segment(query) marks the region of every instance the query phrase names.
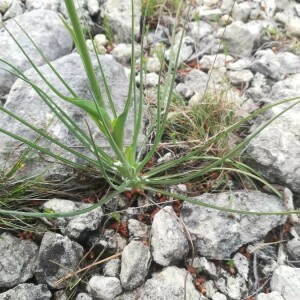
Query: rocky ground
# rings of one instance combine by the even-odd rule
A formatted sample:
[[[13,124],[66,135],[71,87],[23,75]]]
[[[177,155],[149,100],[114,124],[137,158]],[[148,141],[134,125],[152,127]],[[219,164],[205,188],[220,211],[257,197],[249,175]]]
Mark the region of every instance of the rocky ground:
[[[163,206],[157,194],[138,198],[136,207],[127,208],[129,197],[119,197],[103,207],[73,218],[42,219],[34,233],[0,229],[0,300],[93,299],[146,299],[279,300],[300,300],[300,224],[297,217],[244,215],[229,214],[192,204],[171,200]],[[195,0],[183,41],[180,62],[190,67],[176,82],[176,90],[189,106],[200,104],[204,93],[225,89],[227,96],[234,100],[240,114],[244,116],[267,104],[300,95],[300,0],[257,0],[253,1],[213,0]],[[282,185],[286,201],[262,191],[235,189],[214,194],[208,193],[197,196],[195,200],[222,206],[233,200],[234,207],[241,210],[280,211],[293,209],[300,193],[300,105],[287,111],[257,136],[242,154],[246,162],[271,182]],[[16,18],[69,84],[85,99],[89,92],[78,54],[73,51],[73,42],[58,16],[57,11],[67,17],[65,8],[61,0],[0,0],[0,18],[51,82],[56,86],[63,88],[44,61],[11,18]],[[98,52],[103,54],[101,61],[118,110],[122,109],[128,89],[128,66],[130,62],[130,39],[131,13],[130,1],[118,0],[79,0],[78,4],[91,29]],[[23,81],[0,69],[0,96],[3,106],[43,129],[53,118],[53,113]],[[47,89],[3,27],[0,31],[0,58],[11,62],[35,82]],[[162,14],[147,36],[147,46],[155,50],[160,44],[166,48],[165,59],[169,58],[169,38],[174,20],[171,15]],[[70,168],[54,163],[49,170],[49,161],[39,156],[29,162],[22,171],[27,176],[45,172],[49,178],[63,178],[70,174]],[[39,209],[60,212],[68,212],[90,206],[89,201],[75,202],[62,197],[46,200]],[[157,84],[160,65],[157,51],[149,52],[145,85],[150,93]],[[8,137],[0,135],[0,164],[18,156],[22,148]],[[1,112],[0,127],[30,139],[36,138],[29,131]],[[55,119],[50,130],[55,139],[71,145],[75,142],[66,129]],[[85,124],[83,112],[56,98],[64,110],[83,128]],[[280,112],[285,107],[277,105],[253,122],[250,131]],[[140,35],[141,2],[135,0],[135,26],[137,49]],[[103,17],[108,20],[114,43],[112,48],[104,33]],[[183,184],[172,188],[183,194],[187,194],[187,186]],[[56,146],[43,141],[44,146],[55,152]],[[125,133],[129,137],[132,131],[130,119]],[[113,210],[123,211],[114,216]]]

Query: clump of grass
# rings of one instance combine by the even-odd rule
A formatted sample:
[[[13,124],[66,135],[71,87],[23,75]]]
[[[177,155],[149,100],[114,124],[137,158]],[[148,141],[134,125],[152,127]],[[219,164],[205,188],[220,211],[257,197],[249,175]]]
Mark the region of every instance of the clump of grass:
[[[110,47],[113,48],[113,36],[109,22],[108,17],[105,15],[104,14],[103,22],[105,33],[107,39]]]
[[[242,211],[234,209],[229,206],[222,207],[197,201],[189,197],[169,192],[167,187],[193,180],[216,171],[229,171],[243,174],[269,185],[247,166],[237,163],[233,160],[256,135],[287,110],[300,102],[293,99],[287,99],[259,110],[247,117],[225,127],[225,123],[230,121],[229,117],[222,114],[216,107],[209,104],[199,108],[198,112],[189,112],[194,124],[192,125],[194,133],[198,124],[203,127],[199,137],[207,138],[205,142],[184,152],[174,156],[172,160],[149,168],[146,167],[157,152],[166,131],[166,127],[170,119],[169,114],[172,107],[173,92],[175,85],[176,70],[178,65],[180,48],[183,39],[184,31],[182,31],[178,52],[174,52],[176,25],[174,28],[171,40],[171,53],[164,86],[158,85],[157,92],[156,107],[143,142],[139,143],[139,136],[143,129],[144,105],[144,89],[143,85],[144,67],[143,43],[144,39],[146,18],[143,21],[143,29],[141,41],[140,70],[140,92],[138,96],[135,87],[135,60],[131,59],[131,72],[127,97],[122,112],[117,114],[115,104],[113,100],[99,59],[98,64],[105,90],[101,90],[85,40],[84,34],[73,1],[65,0],[71,24],[62,19],[62,21],[70,33],[83,63],[91,92],[91,99],[82,99],[76,93],[61,77],[32,40],[33,44],[43,57],[45,61],[69,92],[67,96],[56,89],[43,75],[15,38],[11,35],[37,73],[47,85],[59,98],[72,104],[83,110],[95,124],[109,144],[114,154],[110,154],[98,146],[94,139],[90,128],[79,128],[69,115],[61,109],[49,95],[9,62],[1,61],[8,66],[7,71],[29,84],[32,88],[51,109],[58,119],[63,123],[79,142],[91,155],[86,155],[55,139],[45,130],[40,130],[4,107],[0,107],[1,111],[35,132],[38,136],[46,139],[70,154],[77,156],[83,164],[77,163],[59,153],[53,153],[39,144],[39,138],[33,142],[0,127],[1,132],[25,144],[31,149],[39,151],[75,169],[88,172],[95,171],[105,179],[111,191],[95,204],[85,209],[64,213],[49,212],[45,213],[0,209],[0,214],[31,217],[52,217],[73,216],[87,212],[106,203],[118,195],[127,191],[152,192],[227,212],[264,215],[271,214],[285,215],[299,212],[274,212]],[[227,139],[228,135],[250,119],[260,114],[270,108],[281,103],[287,103],[291,101],[295,102],[267,122],[257,130],[236,146],[218,157],[202,156],[214,145],[218,145]],[[124,129],[130,110],[133,111],[134,130],[129,145],[125,144]],[[134,9],[132,0],[132,50],[131,57],[135,58],[134,33]],[[199,163],[200,168],[182,169],[180,166]],[[175,16],[178,22],[183,2],[181,0]],[[277,195],[282,196],[274,188],[270,187]],[[186,25],[189,12],[184,20]],[[223,166],[230,163],[231,168]],[[108,101],[103,97],[106,93]],[[151,138],[151,145],[147,144]]]

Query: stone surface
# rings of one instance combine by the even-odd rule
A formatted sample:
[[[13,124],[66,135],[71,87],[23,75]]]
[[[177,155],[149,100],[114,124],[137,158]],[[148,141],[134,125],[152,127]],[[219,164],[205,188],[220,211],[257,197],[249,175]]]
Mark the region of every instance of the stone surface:
[[[115,277],[107,277],[95,275],[89,280],[87,288],[90,294],[96,299],[115,299],[116,296],[122,292],[122,288],[119,279]]]
[[[56,282],[76,269],[83,254],[83,250],[82,246],[77,243],[72,241],[67,237],[61,236],[63,235],[47,232],[44,236],[41,243],[37,260],[37,265],[35,271],[35,277],[38,283],[45,284],[52,288],[61,288],[66,287],[70,284],[70,280],[63,281],[62,283],[58,284]]]
[[[155,86],[159,85],[159,75],[155,73],[148,73],[144,76],[143,77],[143,83],[144,87],[157,87]],[[139,88],[140,85],[140,76],[139,74],[136,78],[136,83]]]
[[[285,299],[293,300],[297,300],[300,299],[300,269],[298,268],[293,268],[288,266],[282,265],[281,264],[274,272],[272,276],[270,284],[271,288],[272,291],[276,291]]]
[[[227,300],[227,297],[225,295],[218,292],[214,294],[212,298],[212,300]]]
[[[300,163],[299,159],[300,151],[300,127],[299,120],[300,106],[296,105],[279,117],[253,139],[247,148],[245,153],[249,164],[264,175],[268,179],[272,182],[276,182],[286,186],[295,192],[300,192]],[[283,100],[299,96],[300,78],[300,74],[293,74],[286,79],[278,82],[272,87],[271,93],[268,98],[269,102],[274,103]],[[264,122],[271,117],[276,115],[282,111],[287,105],[287,104],[268,109],[268,115],[264,116]],[[256,130],[257,126],[263,122],[261,121],[253,127],[252,131]],[[293,103],[288,104],[292,105]]]
[[[250,16],[251,10],[251,2],[249,1],[244,1],[246,2],[237,3],[234,5],[232,13],[232,16],[234,20],[238,20],[241,21],[246,22]]]
[[[232,71],[228,72],[229,79],[232,85],[238,85],[236,86],[243,85],[250,83],[254,77],[253,73],[249,70],[242,70],[240,71]]]
[[[76,300],[93,300],[92,297],[87,294],[83,293],[79,293],[76,298]]]
[[[12,4],[13,0],[1,0],[0,5],[0,13],[3,14],[7,11]]]
[[[248,243],[259,240],[264,237],[269,230],[285,222],[287,217],[275,216],[239,215],[235,215],[213,209],[200,206],[188,203],[184,203],[181,213],[182,218],[192,236],[197,253],[201,256],[212,259],[229,259],[231,254],[241,246]],[[208,204],[226,207],[230,207],[241,210],[264,212],[273,211],[284,211],[283,203],[280,199],[274,196],[255,191],[248,192],[244,191],[235,191],[231,193],[205,194],[194,199]]]
[[[261,33],[263,29],[261,24],[255,21],[251,21],[246,24],[240,21],[235,21],[227,27],[223,38],[226,46],[230,54],[239,56],[240,57],[247,57],[251,56],[253,50],[256,46],[259,41]]]
[[[100,226],[103,214],[101,206],[89,212],[74,217],[58,218],[54,219],[54,223],[61,231],[65,235],[72,239],[83,239],[90,231],[94,231]],[[49,210],[57,213],[72,212],[78,210],[88,208],[93,204],[91,204],[76,202],[68,200],[60,199],[51,199],[43,204],[42,207],[45,210]]]
[[[212,68],[220,68],[225,67],[226,64],[233,60],[233,57],[229,55],[222,54],[218,54],[216,55],[204,55],[199,62],[202,70],[209,70]]]
[[[131,44],[119,43],[112,51],[112,53],[111,53],[116,60],[117,61],[122,64],[130,64],[131,60]],[[135,45],[135,59],[137,59],[139,57],[140,53],[140,47],[139,45]]]
[[[112,32],[113,36],[115,42],[119,42],[121,41],[127,43],[131,42],[131,24],[132,24],[131,20],[132,14],[131,1],[129,2],[121,0],[107,0],[101,7],[101,13],[102,19],[105,15],[108,20],[110,28]],[[140,36],[140,23],[142,12],[141,0],[134,0],[134,19],[135,17],[134,26],[134,31],[136,41]]]
[[[12,300],[16,299],[21,300],[50,300],[51,296],[51,292],[48,290],[47,286],[43,284],[37,285],[36,285],[29,283],[23,283],[25,284],[20,284],[13,288],[3,293],[0,293],[0,300]]]
[[[24,13],[25,7],[24,3],[20,0],[13,0],[12,4],[6,12],[3,17],[3,21],[5,21],[15,17]]]
[[[152,234],[151,241],[152,255],[155,262],[163,266],[167,266],[173,264],[182,259],[183,259],[184,255],[188,253],[189,248],[188,243],[184,229],[183,225],[177,220],[176,216],[172,207],[166,207],[155,214],[152,225]]]
[[[81,144],[73,134],[71,134],[67,127],[56,118],[54,112],[50,109],[30,86],[21,80],[17,80],[10,92],[5,107],[38,128],[43,129],[48,128],[47,131],[52,137],[68,146],[82,146],[74,148],[82,153],[91,156],[91,153],[84,149]],[[79,127],[89,135],[86,123],[87,120],[93,136],[94,141],[107,152],[111,152],[110,148],[107,141],[97,127],[83,111],[83,110],[59,98],[51,92],[49,88],[35,72],[31,69],[25,73],[31,79],[47,93],[52,96],[52,98],[60,107],[64,111],[74,120]],[[78,95],[84,99],[91,99],[86,77],[79,55],[74,53],[53,62],[52,64],[64,79]],[[122,113],[128,91],[128,80],[125,74],[123,67],[112,59],[111,56],[102,56],[100,59],[117,113]],[[25,162],[25,166],[19,174],[21,176],[37,175],[42,173],[44,177],[60,178],[70,176],[71,170],[62,164],[52,163],[53,159],[44,157],[33,152],[29,163]],[[3,134],[1,134],[2,147],[0,150],[0,163],[6,161],[7,166],[12,165],[26,146],[25,144],[12,154],[11,150],[16,148],[20,143],[11,139]],[[36,140],[37,134],[30,129],[15,121],[7,115],[0,113],[0,127],[1,127],[32,141]],[[85,162],[81,158],[75,157],[71,153],[64,151],[58,146],[42,138],[39,141],[39,145],[47,148],[50,152],[59,153],[66,158],[81,164]],[[66,89],[55,75],[50,71],[48,66],[43,66],[39,69],[55,87],[63,94],[68,94]],[[131,142],[133,126],[132,118],[129,116],[125,129],[125,145]],[[96,58],[92,58],[99,77],[100,79]],[[101,80],[100,85],[103,91],[105,89]],[[22,99],[21,103],[18,99]]]
[[[216,267],[214,263],[209,261],[204,257],[195,257],[192,264],[192,267],[196,269],[200,272],[202,272],[206,273],[212,278],[216,279],[217,277],[217,272]]]
[[[44,54],[50,61],[54,60],[71,52],[73,43],[71,38],[67,30],[56,13],[52,11],[36,10],[16,17],[17,22],[21,25],[23,29],[27,32]],[[24,55],[13,40],[5,30],[0,30],[0,37],[1,42],[0,47],[0,58],[11,63],[20,70],[24,71],[30,68],[31,66]],[[39,54],[31,42],[13,20],[6,21],[7,28],[18,41],[26,52],[36,65],[40,65],[44,64],[44,60]],[[0,98],[9,92],[9,90],[16,78],[15,76],[1,69],[0,72]],[[9,68],[1,62],[0,65],[2,67]]]
[[[163,269],[160,273],[154,274],[153,278],[147,280],[145,284],[140,291],[140,299],[146,300],[161,299],[165,299],[180,300],[184,299],[191,300],[207,300],[207,298],[201,295],[196,289],[192,282],[192,277],[189,273],[186,277],[187,273],[185,269],[181,269],[174,266]]]
[[[150,266],[151,256],[149,248],[139,241],[131,241],[124,249],[122,253],[122,260],[121,265],[120,280],[123,288],[127,290],[131,290],[139,286],[144,283],[146,277]]]
[[[267,293],[269,294],[261,293],[257,295],[257,300],[285,300],[279,293],[275,291],[276,292]]]
[[[179,83],[176,87],[176,91],[184,98],[188,98],[195,94],[196,93],[203,94],[205,90],[209,76],[205,73],[199,70],[192,70],[185,78],[185,82],[183,83]]]
[[[199,21],[188,22],[188,27],[187,34],[192,37],[197,44],[199,43],[201,39],[202,39],[206,36],[212,33],[213,29],[213,27],[208,23],[201,20]]]
[[[133,219],[129,219],[128,221],[128,225],[129,235],[130,239],[137,239],[142,240],[147,239],[149,234],[150,228],[145,224],[137,220]]]
[[[296,238],[289,240],[286,245],[286,249],[289,256],[289,259],[294,262],[292,264],[295,266],[300,267],[300,240],[299,238]]]
[[[10,288],[15,286],[26,281],[32,277],[38,251],[38,247],[35,243],[30,240],[22,240],[15,237],[8,233],[3,233],[0,237],[0,254],[1,252],[0,261],[0,287]]]
[[[242,276],[245,281],[248,281],[249,266],[249,262],[247,258],[243,255],[240,253],[236,253],[233,258],[235,268],[237,269],[238,273]]]
[[[103,268],[103,273],[105,276],[112,277],[118,277],[120,272],[121,264],[121,262],[119,258],[115,258],[108,261]]]

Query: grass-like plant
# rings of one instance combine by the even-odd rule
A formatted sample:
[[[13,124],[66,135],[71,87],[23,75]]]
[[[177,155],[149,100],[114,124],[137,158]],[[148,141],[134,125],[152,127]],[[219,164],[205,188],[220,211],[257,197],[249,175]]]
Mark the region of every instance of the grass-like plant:
[[[38,138],[34,142],[1,128],[1,132],[29,146],[28,151],[34,149],[76,169],[86,170],[88,165],[92,165],[105,179],[111,188],[111,193],[105,196],[97,203],[85,209],[67,213],[38,213],[1,209],[0,214],[9,214],[17,216],[40,217],[62,217],[73,216],[87,212],[106,203],[119,194],[131,190],[156,192],[207,207],[224,211],[236,213],[268,215],[273,214],[281,215],[295,213],[300,211],[275,212],[240,211],[229,207],[221,207],[194,200],[188,197],[168,192],[168,186],[193,180],[213,171],[224,170],[246,175],[251,178],[259,180],[268,185],[263,179],[246,165],[235,162],[232,158],[239,154],[249,142],[267,126],[287,110],[300,102],[298,98],[285,100],[260,109],[248,117],[238,121],[224,129],[206,143],[201,145],[175,157],[170,161],[148,168],[144,168],[155,154],[164,134],[172,101],[180,48],[176,54],[172,49],[164,86],[158,85],[156,111],[149,126],[143,142],[139,143],[140,134],[143,129],[144,110],[143,85],[144,73],[143,44],[144,30],[141,37],[140,82],[140,92],[136,93],[135,74],[135,59],[131,59],[131,73],[129,83],[128,95],[122,112],[117,114],[113,100],[98,57],[98,63],[105,89],[101,90],[85,40],[84,34],[74,4],[72,0],[64,0],[68,12],[71,24],[62,19],[65,26],[69,30],[82,61],[91,91],[91,99],[82,99],[76,93],[58,73],[32,40],[33,44],[43,57],[48,65],[68,90],[70,95],[64,95],[53,86],[43,75],[15,38],[11,36],[15,41],[32,66],[55,95],[85,111],[108,142],[114,154],[111,155],[97,145],[91,134],[91,130],[87,124],[87,131],[77,126],[76,122],[69,117],[67,113],[60,108],[48,94],[33,82],[22,72],[8,62],[1,60],[7,66],[7,70],[30,85],[59,119],[77,139],[80,144],[93,155],[88,156],[51,137],[46,130],[40,130],[4,107],[0,107],[0,110],[38,134]],[[245,139],[237,146],[229,151],[221,157],[204,157],[203,153],[211,144],[219,142],[250,119],[277,105],[291,102],[291,104]],[[58,153],[53,153],[38,144],[41,137],[46,139],[79,158],[86,163],[82,165],[74,162]],[[134,130],[131,143],[127,146],[124,142],[124,128],[131,108],[134,114]],[[203,165],[199,170],[175,171],[181,164],[203,161]],[[134,17],[133,0],[132,5],[132,57],[135,58],[134,35]],[[147,145],[150,133],[154,131],[155,135],[150,147]],[[172,38],[172,45],[175,39],[175,27]],[[178,20],[181,5],[181,1],[176,18]],[[180,43],[184,40],[182,32]],[[105,102],[105,93],[109,101]],[[277,191],[273,189],[277,195],[281,196]]]

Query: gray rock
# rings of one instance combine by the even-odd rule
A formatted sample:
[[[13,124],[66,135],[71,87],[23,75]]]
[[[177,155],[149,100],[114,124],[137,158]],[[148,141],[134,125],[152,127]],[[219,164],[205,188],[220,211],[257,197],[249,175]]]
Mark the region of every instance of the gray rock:
[[[277,253],[275,247],[272,245],[265,244],[262,242],[263,243],[258,243],[253,245],[249,245],[247,248],[247,252],[250,253],[255,253],[255,254],[257,257],[258,258],[265,261],[269,263],[277,257]]]
[[[6,12],[3,17],[4,22],[5,21],[12,18],[16,18],[15,17],[24,13],[25,7],[24,2],[23,4],[21,0],[13,0],[12,4]]]
[[[155,86],[159,85],[159,75],[155,73],[148,73],[144,76],[143,77],[143,83],[144,87],[157,87]],[[136,83],[139,88],[140,84],[140,75],[136,76]]]
[[[33,271],[35,264],[38,251],[38,246],[33,242],[29,240],[23,240],[16,238],[11,235],[7,233],[3,233],[0,237],[0,253],[2,253],[0,257],[0,287],[10,288],[24,282],[33,276]]]
[[[247,294],[247,288],[245,280],[243,279],[241,275],[237,274],[236,276],[231,276],[224,270],[220,270],[219,278],[215,281],[215,283],[219,291],[226,295],[231,299],[236,300],[238,300],[246,298]]]
[[[192,37],[197,44],[201,41],[200,40],[207,36],[213,32],[213,27],[208,23],[201,20],[202,21],[197,21],[189,22],[188,25],[187,35]]]
[[[187,273],[185,269],[180,269],[174,266],[163,269],[160,273],[154,274],[153,278],[146,281],[145,285],[141,288],[140,293],[140,299],[147,300],[151,300],[156,299],[161,300],[165,299],[180,300],[184,299],[191,300],[207,300],[207,298],[203,296],[198,292],[193,284],[191,275]]]
[[[247,258],[243,255],[240,253],[236,253],[233,258],[234,262],[234,265],[240,275],[242,276],[245,281],[248,281],[249,266],[249,262]]]
[[[235,61],[231,62],[230,62],[226,65],[227,69],[233,71],[240,71],[249,68],[252,62],[252,59],[246,58],[241,58]]]
[[[172,207],[165,207],[158,212],[154,217],[152,225],[152,235],[151,239],[152,255],[155,262],[163,266],[167,266],[180,260],[187,254],[189,249],[187,240],[186,235],[184,231],[183,225],[177,220],[176,216]]]
[[[182,45],[181,45],[179,57],[178,64],[179,65],[184,62],[188,62],[190,61],[192,56],[195,51],[195,44],[194,39],[188,36],[183,38]],[[174,45],[173,50],[175,55],[177,55],[177,51],[179,50],[179,41]],[[170,58],[171,54],[171,48],[165,52],[165,56],[168,61],[172,58]],[[174,57],[172,61],[176,62]]]
[[[300,268],[293,268],[288,266],[282,265],[281,264],[274,272],[272,276],[270,284],[271,288],[272,291],[276,291],[280,293],[281,296],[285,299],[292,300],[296,300],[300,299]]]
[[[93,300],[92,297],[87,294],[83,293],[79,293],[76,298],[76,300]]]
[[[150,265],[151,257],[149,247],[145,246],[142,242],[138,241],[131,241],[124,249],[122,255],[121,271],[120,276],[121,283],[123,288],[127,290],[131,290],[139,286],[144,282],[148,272]]]
[[[109,25],[112,32],[113,36],[115,42],[119,42],[121,41],[127,43],[131,42],[131,35],[132,13],[131,2],[120,0],[107,0],[101,7],[101,15],[102,17],[106,16],[109,22]],[[138,0],[134,0],[134,18],[135,16],[134,26],[135,40],[139,39],[140,35],[140,23],[142,12],[142,3]]]
[[[141,239],[139,240],[147,239],[149,234],[149,227],[145,224],[134,219],[129,219],[128,222],[129,237],[132,239]]]
[[[199,17],[201,19],[205,21],[216,21],[220,18],[222,13],[220,9],[218,8],[212,9],[208,9],[203,6],[198,6],[194,11],[192,15],[193,15],[193,20],[194,20]]]
[[[67,237],[57,234],[47,232],[44,236],[41,243],[37,260],[37,265],[35,271],[35,277],[38,283],[43,283],[47,284],[50,288],[61,288],[69,286],[70,280],[66,280],[61,283],[57,284],[57,281],[61,279],[65,276],[69,274],[76,269],[81,259],[83,254],[83,250],[82,246],[77,243],[72,241]]]
[[[98,34],[94,36],[94,42],[97,50],[98,48],[101,49],[103,45],[105,47],[107,46],[109,42],[107,38],[104,34]]]
[[[65,28],[57,14],[51,11],[37,10],[16,17],[16,20],[35,42],[49,60],[54,60],[71,52],[73,43],[67,29]],[[0,47],[0,58],[11,63],[20,70],[24,71],[30,68],[31,65],[13,40],[5,30],[0,30],[0,37],[1,42]],[[7,28],[18,41],[29,56],[37,66],[44,64],[44,61],[30,41],[12,19],[6,22]],[[15,76],[1,69],[0,72],[0,98],[9,92],[9,90],[16,78]],[[1,62],[0,66],[9,69],[8,67]]]
[[[285,222],[286,217],[278,216],[237,215],[231,214],[189,203],[184,203],[181,213],[182,218],[192,236],[197,253],[201,256],[211,259],[228,259],[233,252],[243,245],[263,238],[269,230]],[[266,194],[256,191],[247,192],[243,191],[236,191],[217,194],[205,194],[194,199],[210,204],[225,207],[233,207],[240,210],[263,212],[274,211],[284,211],[284,207],[282,201],[275,196]]]
[[[94,17],[94,16],[98,15],[100,11],[100,7],[99,2],[98,0],[87,0],[87,6],[89,14]]]
[[[254,72],[258,72],[276,81],[283,79],[289,74],[295,74],[300,72],[300,60],[299,56],[293,54],[288,52],[283,52],[276,54],[270,49],[265,50],[261,50],[255,53],[254,62],[252,63],[251,68]]]
[[[13,0],[1,0],[0,5],[0,13],[3,14],[7,11],[12,4]]]
[[[3,293],[0,293],[0,300],[12,300],[16,299],[21,300],[49,300],[51,297],[51,293],[44,284],[36,285],[29,283],[23,283],[25,284],[20,284],[13,288]]]
[[[300,35],[300,22],[299,17],[293,17],[289,19],[288,18],[288,23],[286,27],[287,33],[289,35],[293,37],[299,37]]]
[[[100,226],[102,218],[103,213],[101,207],[96,208],[91,211],[77,216],[64,218],[58,218],[54,219],[54,224],[59,227],[62,233],[72,239],[79,239],[89,232],[96,230]],[[71,212],[89,207],[93,204],[74,202],[69,200],[59,199],[51,199],[42,205],[43,209],[51,210],[57,213]]]
[[[131,44],[120,43],[113,49],[111,54],[113,55],[113,56],[119,63],[124,64],[130,64],[131,60]],[[135,59],[137,59],[140,55],[140,45],[135,45]]]
[[[196,93],[203,94],[205,90],[209,77],[207,74],[199,70],[193,69],[186,77],[184,83],[179,83],[176,87],[176,91],[184,98],[190,97]]]
[[[248,163],[261,173],[272,182],[276,182],[286,186],[296,192],[300,192],[300,163],[299,159],[300,151],[300,128],[299,119],[300,107],[297,105],[283,114],[260,133],[247,147],[245,155],[247,155]],[[290,75],[287,79],[278,82],[273,86],[269,101],[274,103],[280,100],[291,98],[299,96],[300,80],[300,74]],[[281,112],[287,105],[280,105],[269,110],[265,120]],[[256,129],[257,125],[255,125],[253,131]]]
[[[227,298],[224,294],[217,292],[217,293],[213,295],[212,300],[227,300]]]
[[[136,289],[132,291],[127,291],[121,294],[114,299],[116,300],[137,300],[139,296],[139,289]]]
[[[235,21],[227,27],[223,37],[226,46],[230,54],[239,56],[243,57],[247,57],[251,56],[253,50],[259,41],[263,27],[259,22],[253,21],[249,22],[246,24],[240,21]]]
[[[286,245],[287,252],[291,261],[293,261],[292,265],[293,264],[295,266],[300,267],[300,241],[298,238],[294,238],[294,239],[289,240],[287,244]]]
[[[232,85],[244,85],[250,83],[254,77],[253,73],[249,70],[243,70],[239,71],[229,71],[228,73],[229,79]]]
[[[95,275],[97,276],[94,276],[89,280],[87,288],[92,297],[96,299],[113,299],[122,292],[122,288],[119,279],[114,277],[107,277],[101,276]]]
[[[237,3],[234,5],[232,13],[232,16],[234,20],[238,20],[241,21],[246,22],[250,16],[251,10],[251,2],[247,1],[244,2],[238,3]]]
[[[209,70],[212,68],[220,68],[225,67],[226,64],[233,60],[233,57],[229,55],[219,54],[215,55],[204,55],[199,62],[202,70]]]
[[[52,10],[58,12],[61,10],[61,5],[62,7],[63,3],[61,0],[26,0],[26,7],[28,11],[40,9],[48,10]]]
[[[118,277],[120,272],[121,264],[121,262],[119,258],[114,258],[116,259],[111,259],[111,260],[107,262],[103,268],[103,273],[105,276],[112,277]]]
[[[200,272],[204,272],[207,273],[210,277],[216,279],[217,277],[217,272],[216,267],[214,263],[209,261],[204,257],[195,257],[193,261],[192,267],[196,269]]]
[[[38,128],[43,129],[48,128],[47,132],[55,139],[69,146],[82,146],[75,149],[90,156],[91,158],[91,153],[84,149],[81,144],[57,118],[51,110],[30,87],[30,86],[21,80],[17,80],[10,93],[5,107],[11,111],[14,112]],[[60,99],[51,92],[49,88],[35,72],[31,69],[26,72],[26,75],[47,93],[52,96],[52,98],[60,107],[64,111],[75,121],[77,125],[89,135],[86,123],[88,121],[94,139],[98,145],[108,152],[112,152],[107,141],[97,127],[83,111],[70,103]],[[78,95],[84,99],[91,99],[90,93],[85,74],[79,55],[75,53],[73,53],[51,63],[64,79],[75,91]],[[128,80],[125,74],[123,67],[112,59],[111,56],[102,56],[100,59],[115,106],[118,114],[122,113],[128,90]],[[46,177],[55,177],[56,179],[70,176],[71,171],[68,167],[52,162],[51,158],[46,159],[36,153],[31,153],[31,159],[22,170],[19,175],[24,176],[36,175],[42,173]],[[0,150],[0,163],[5,160],[7,165],[11,165],[19,158],[20,152],[24,150],[25,146],[18,148],[19,142],[13,140],[5,135],[1,134],[2,147]],[[37,134],[13,120],[7,115],[0,113],[0,127],[1,127],[32,141],[36,140]],[[78,163],[82,164],[83,160],[68,153],[52,143],[42,138],[39,141],[39,145],[45,147],[53,153],[57,153]],[[65,88],[56,76],[50,71],[48,66],[44,65],[40,69],[50,82],[63,94],[68,94]],[[126,145],[130,144],[133,130],[133,122],[129,116],[128,122],[125,128],[125,138],[129,138],[125,144]],[[100,80],[100,76],[96,58],[92,58]],[[103,92],[105,90],[102,81],[99,81]],[[11,149],[19,149],[12,154]],[[18,99],[22,99],[21,103]]]
[[[263,293],[258,294],[257,296],[257,300],[286,300],[277,292],[275,291],[267,294]]]
[[[205,296],[210,299],[217,293],[217,289],[215,285],[213,280],[208,280],[203,283],[203,286],[205,290]]]
[[[147,60],[147,71],[150,72],[159,74],[161,68],[161,64],[160,61],[157,56],[153,56],[155,57],[149,57]]]

